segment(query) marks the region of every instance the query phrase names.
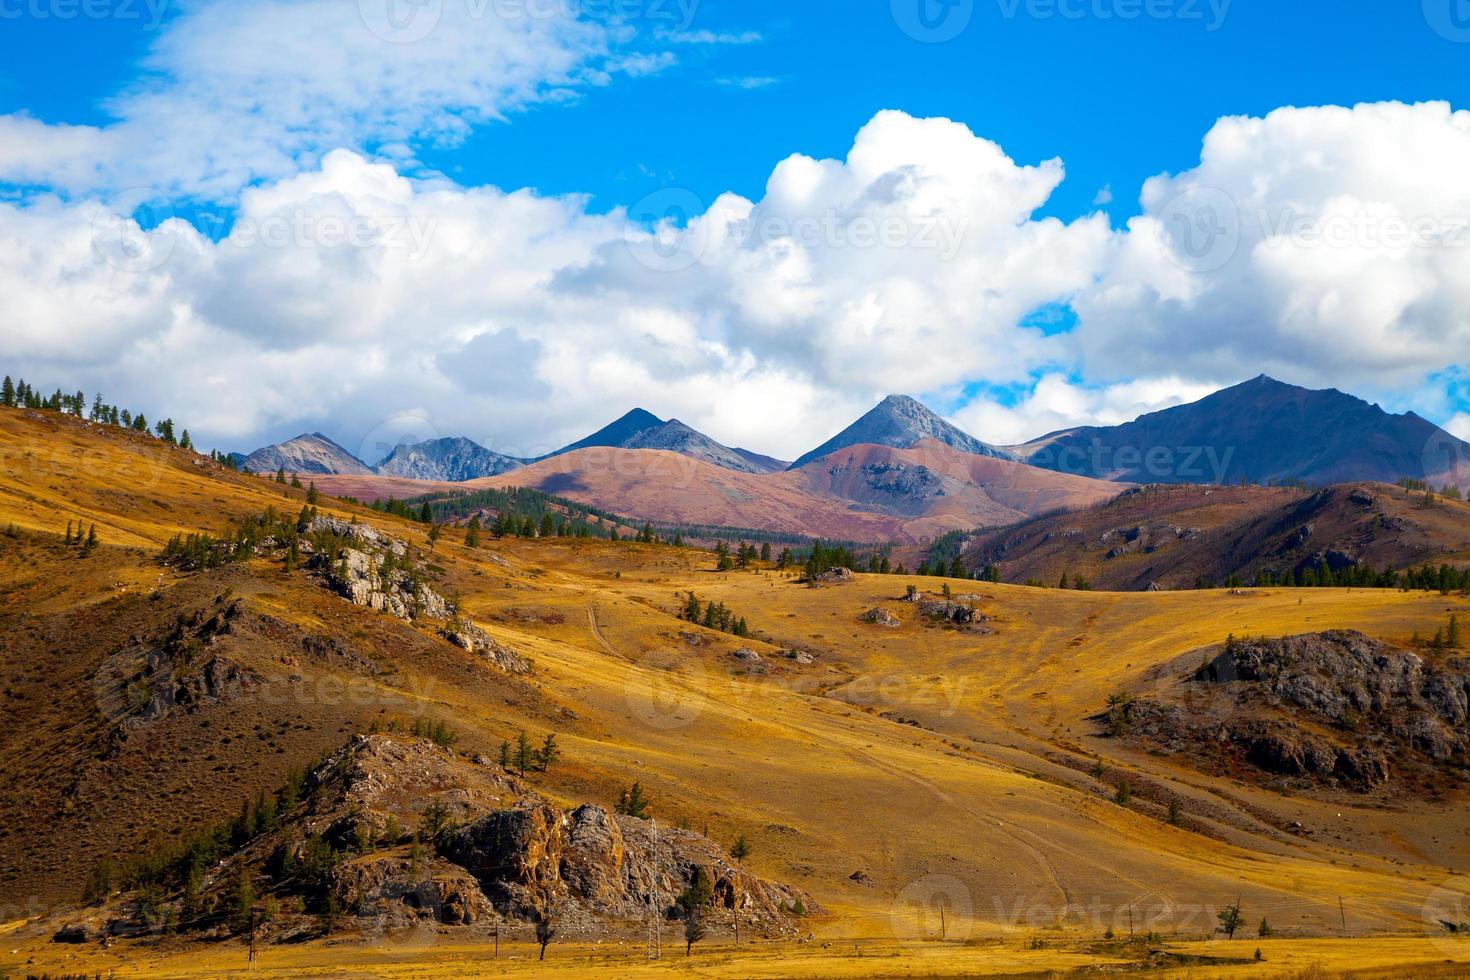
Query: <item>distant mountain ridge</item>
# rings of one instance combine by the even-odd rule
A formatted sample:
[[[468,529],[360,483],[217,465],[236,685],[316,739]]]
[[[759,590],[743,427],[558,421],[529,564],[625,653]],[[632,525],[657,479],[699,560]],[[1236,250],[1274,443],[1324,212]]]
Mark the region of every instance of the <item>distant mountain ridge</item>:
[[[244,457],[242,467],[258,473],[284,470],[289,473],[306,474],[369,475],[374,470],[322,433],[309,433],[281,443],[259,449]]]
[[[604,428],[541,459],[549,459],[585,449],[597,447],[672,451],[738,472],[753,473],[775,472],[786,467],[785,462],[742,449],[727,447],[678,420],[666,421],[641,408],[636,408]]]
[[[1087,426],[1055,432],[1009,450],[1026,463],[1060,472],[1130,483],[1212,483],[1300,481],[1317,484],[1374,481],[1391,483],[1405,477],[1462,485],[1470,475],[1470,446],[1415,414],[1391,415],[1376,405],[1334,389],[1311,390],[1261,376],[1190,403],[1142,416],[1132,422],[1110,427]]]
[[[374,470],[377,474],[420,480],[457,483],[502,474],[524,466],[522,461],[496,453],[468,439],[460,437],[439,439],[417,444],[398,445]]]
[[[932,439],[958,450],[976,455],[1011,460],[1016,458],[1011,453],[986,443],[966,433],[944,420],[913,398],[901,395],[890,395],[878,405],[831,439],[797,459],[789,468],[796,469],[847,447],[859,445],[877,445],[895,448],[909,448],[926,439]]]
[[[912,398],[893,394],[832,438],[791,464],[741,448],[726,446],[676,419],[667,421],[639,407],[590,435],[536,460],[512,459],[464,439],[444,439],[396,450],[377,467],[370,467],[319,432],[258,450],[242,460],[251,470],[350,475],[378,474],[439,482],[460,482],[503,474],[519,467],[595,448],[669,451],[734,472],[758,475],[803,468],[856,445],[909,449],[927,440],[970,455],[1020,462],[1057,473],[1123,483],[1195,483],[1202,484],[1296,482],[1327,484],[1362,481],[1395,482],[1406,477],[1470,490],[1470,445],[1413,413],[1392,415],[1378,406],[1336,390],[1314,391],[1261,376],[1194,401],[1114,426],[1087,426],[1057,431],[1018,446],[996,447],[960,430]]]

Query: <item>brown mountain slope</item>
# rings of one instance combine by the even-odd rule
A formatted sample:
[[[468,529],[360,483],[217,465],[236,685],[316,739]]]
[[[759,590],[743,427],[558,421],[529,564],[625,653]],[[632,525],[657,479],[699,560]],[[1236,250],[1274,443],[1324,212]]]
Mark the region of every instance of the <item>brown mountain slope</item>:
[[[842,540],[918,542],[952,530],[1004,524],[1056,508],[1085,506],[1115,495],[1119,485],[1044,470],[996,458],[977,456],[928,440],[906,449],[873,445],[849,447],[797,469],[776,473],[740,473],[672,452],[598,447],[573,451],[506,474],[461,484],[431,484],[369,477],[317,476],[316,485],[325,492],[367,500],[490,487],[525,486],[639,519],[670,523],[754,527]]]
[[[1355,936],[1404,936],[1393,963],[1470,959],[1423,914],[1467,895],[1453,876],[1470,866],[1461,786],[1434,800],[1397,781],[1370,793],[1289,792],[1232,781],[1098,734],[1094,718],[1107,691],[1134,691],[1219,645],[1229,632],[1272,637],[1343,628],[1396,643],[1470,614],[1470,600],[1448,596],[1337,589],[1121,595],[951,583],[987,615],[987,632],[948,628],[901,599],[908,588],[936,590],[933,578],[859,575],[842,585],[812,589],[761,567],[721,575],[704,552],[628,542],[518,538],[471,550],[452,534],[431,549],[420,526],[325,500],[322,514],[358,518],[354,535],[396,539],[421,580],[533,668],[513,675],[442,637],[449,624],[427,610],[412,620],[353,604],[322,570],[286,566],[278,549],[201,573],[159,563],[159,546],[181,530],[214,530],[271,506],[294,516],[303,492],[220,470],[199,457],[80,421],[0,410],[0,902],[16,921],[57,900],[73,904],[88,869],[103,855],[120,862],[238,813],[242,804],[374,724],[441,722],[458,732],[454,760],[494,771],[501,741],[555,735],[563,757],[547,772],[529,769],[523,782],[560,810],[586,801],[607,808],[637,779],[661,828],[694,827],[725,849],[742,836],[752,845],[743,870],[800,889],[828,912],[801,919],[815,943],[780,947],[794,958],[841,945],[853,958],[825,975],[892,974],[895,954],[857,958],[901,942],[922,972],[973,975],[952,956],[1002,957],[1006,973],[1033,974],[1123,962],[1096,937],[1135,918],[1167,937],[1208,933],[1217,909],[1237,899],[1302,944],[1336,932],[1345,909]],[[219,976],[245,967],[244,937],[119,939],[111,949],[50,943],[57,919],[7,927],[0,972]],[[357,955],[403,958],[391,972],[427,976],[474,973],[494,939],[485,929],[460,942],[427,928],[418,947],[350,915],[345,933],[262,949],[262,973],[297,974],[382,973],[382,963],[347,969]],[[547,958],[559,957],[574,944],[600,942],[603,974],[645,969],[642,921],[630,935],[567,933]],[[722,975],[806,974],[788,963],[747,967],[775,942],[733,944],[723,922],[711,922]],[[688,591],[747,617],[752,636],[739,639],[676,618]],[[406,842],[337,864],[343,875],[414,862]],[[98,524],[100,543],[89,554],[61,540],[67,520]],[[529,926],[518,920],[501,934],[530,969]],[[951,912],[946,943],[930,913],[942,896]],[[892,610],[891,627],[863,621],[878,606]],[[292,899],[262,875],[256,895]]]
[[[1423,495],[1385,484],[1349,484],[1311,492],[1284,488],[1171,486],[1139,487],[1097,507],[1043,517],[975,536],[964,552],[966,562],[975,569],[994,562],[1006,581],[1056,582],[1063,572],[1084,577],[1097,589],[1142,590],[1155,583],[1164,588],[1190,588],[1201,579],[1218,585],[1232,575],[1249,584],[1262,571],[1277,576],[1306,568],[1339,570],[1351,566],[1403,569],[1432,562],[1463,564],[1470,559],[1470,505],[1444,500],[1425,507]]]

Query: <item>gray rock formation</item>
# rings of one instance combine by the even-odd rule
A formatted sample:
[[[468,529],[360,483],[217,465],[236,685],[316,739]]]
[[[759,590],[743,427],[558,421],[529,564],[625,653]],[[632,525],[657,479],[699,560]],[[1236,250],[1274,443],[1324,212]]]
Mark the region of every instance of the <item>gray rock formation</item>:
[[[933,439],[964,452],[1006,459],[1014,459],[1013,454],[983,442],[945,421],[913,398],[907,396],[891,395],[849,427],[794,462],[791,469],[797,468],[849,446],[870,444],[906,448],[926,439]]]
[[[441,636],[457,646],[490,662],[499,669],[509,673],[522,674],[532,671],[531,663],[509,648],[497,642],[478,626],[464,617],[456,617],[439,632]]]
[[[374,471],[345,449],[321,433],[302,435],[288,441],[259,449],[244,458],[241,466],[255,473],[274,473],[283,468],[288,474],[308,475],[313,474],[368,475]]]
[[[411,445],[399,445],[374,468],[378,474],[426,481],[461,482],[502,474],[519,468],[524,464],[519,460],[496,453],[466,438],[447,438]]]

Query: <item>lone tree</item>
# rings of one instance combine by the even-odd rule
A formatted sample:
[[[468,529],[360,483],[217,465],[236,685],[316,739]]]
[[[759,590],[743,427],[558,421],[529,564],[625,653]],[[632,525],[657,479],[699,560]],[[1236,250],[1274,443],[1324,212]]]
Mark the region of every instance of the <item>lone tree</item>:
[[[686,957],[692,956],[692,945],[701,940],[705,937],[705,931],[702,919],[702,912],[698,909],[690,909],[685,911],[683,932],[686,943]]]
[[[1227,906],[1216,914],[1220,924],[1220,931],[1224,932],[1228,939],[1233,939],[1236,932],[1243,923],[1243,917],[1239,901]]]
[[[742,862],[749,855],[751,850],[745,835],[742,834],[736,838],[730,849],[730,856],[738,862]]]
[[[550,895],[545,898],[543,907],[537,911],[535,923],[535,936],[540,948],[538,960],[544,960],[546,949],[556,936],[558,931],[556,917],[551,905]]]

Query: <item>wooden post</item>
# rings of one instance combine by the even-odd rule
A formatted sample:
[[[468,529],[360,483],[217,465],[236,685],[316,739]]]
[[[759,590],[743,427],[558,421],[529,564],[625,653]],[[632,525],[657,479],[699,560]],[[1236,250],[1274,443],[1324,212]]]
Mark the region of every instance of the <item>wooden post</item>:
[[[1339,895],[1339,900],[1341,923],[1342,933],[1345,938],[1346,935],[1345,907],[1344,905],[1343,898]]]

